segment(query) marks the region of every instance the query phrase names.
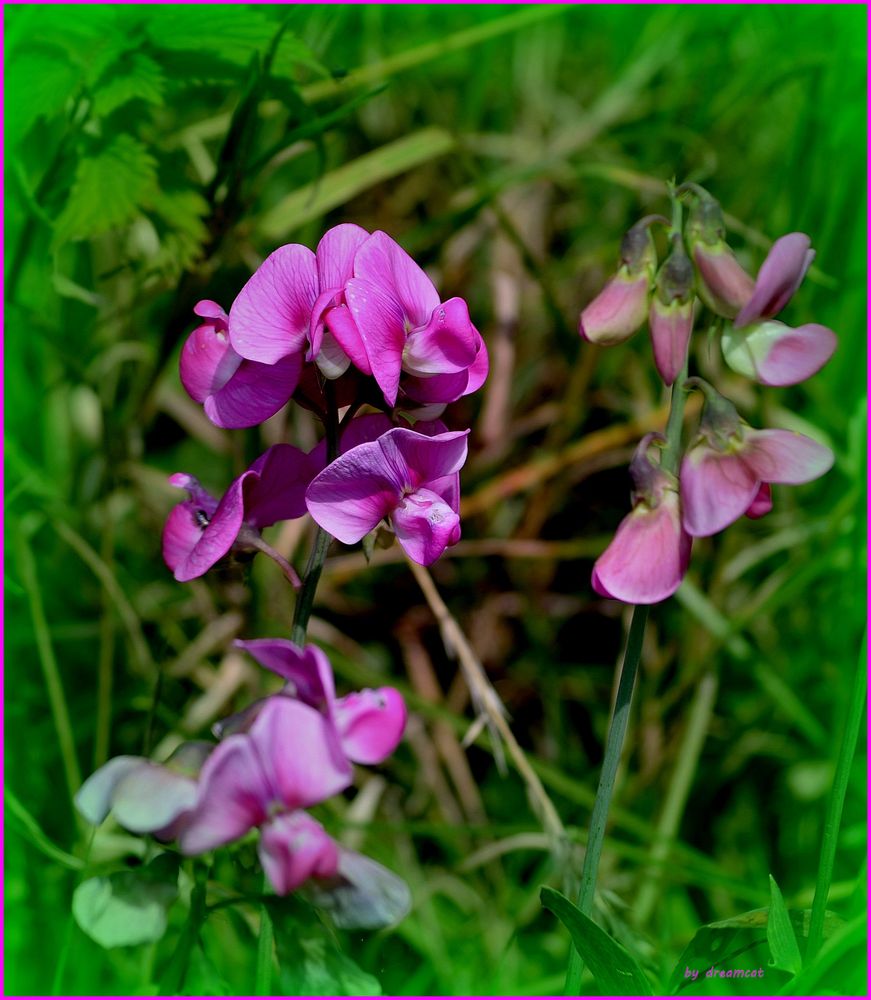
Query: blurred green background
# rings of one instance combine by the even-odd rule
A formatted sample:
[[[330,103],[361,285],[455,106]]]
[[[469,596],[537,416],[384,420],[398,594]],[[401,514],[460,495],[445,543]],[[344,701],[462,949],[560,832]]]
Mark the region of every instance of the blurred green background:
[[[264,256],[283,242],[314,243],[340,220],[389,231],[431,272],[444,296],[463,295],[491,351],[492,376],[482,392],[449,408],[450,427],[472,426],[463,539],[433,573],[508,708],[513,729],[577,844],[582,844],[595,790],[625,621],[620,607],[592,594],[589,569],[629,506],[628,460],[640,434],[665,422],[647,335],[602,352],[578,341],[576,317],[613,269],[621,235],[642,213],[667,210],[663,181],[695,179],[722,200],[738,257],[755,272],[773,238],[795,229],[811,234],[818,258],[785,321],[823,323],[839,333],[839,351],[819,376],[791,390],[759,389],[728,373],[704,330],[696,334],[693,367],[721,387],[753,425],[802,428],[833,446],[837,465],[821,482],[776,492],[774,513],[697,543],[687,585],[653,613],[600,876],[599,920],[667,991],[671,972],[700,926],[767,905],[770,873],[797,915],[810,907],[837,754],[851,704],[864,627],[865,347],[865,10],[861,5],[749,6],[72,6],[23,4],[5,8],[6,80],[6,993],[155,993],[182,935],[187,907],[182,897],[159,944],[102,951],[69,918],[72,890],[87,873],[139,862],[141,843],[108,826],[90,845],[71,808],[70,789],[110,755],[141,752],[149,724],[157,747],[172,734],[205,736],[211,723],[260,693],[266,680],[231,650],[231,638],[287,634],[291,597],[272,563],[222,569],[188,585],[175,584],[160,558],[160,525],[177,497],[165,475],[185,469],[217,491],[275,440],[313,444],[316,425],[295,409],[252,432],[213,429],[179,386],[176,359],[199,297],[229,303]],[[363,935],[278,926],[282,992],[437,994],[560,992],[569,937],[537,897],[562,877],[518,773],[500,774],[486,737],[460,745],[474,715],[431,615],[394,549],[374,559],[336,545],[323,578],[310,635],[331,651],[341,688],[390,682],[403,689],[413,709],[406,741],[390,762],[361,779],[358,799],[331,804],[324,823],[410,881],[414,912],[393,931]],[[829,904],[828,961],[793,986],[796,992],[865,992],[866,773],[861,749],[850,776]],[[241,904],[210,916],[183,990],[215,995],[253,989],[257,909]],[[766,964],[765,928],[731,929],[743,968]],[[694,983],[693,992],[776,992],[790,976],[771,969],[759,983]],[[223,886],[258,889],[246,849],[215,869]],[[310,530],[301,521],[269,536],[301,566]]]

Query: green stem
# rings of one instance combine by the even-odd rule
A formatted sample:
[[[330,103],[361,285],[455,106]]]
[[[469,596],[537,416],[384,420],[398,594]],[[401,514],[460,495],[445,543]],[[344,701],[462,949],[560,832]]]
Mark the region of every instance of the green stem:
[[[633,690],[640,660],[645,628],[649,612],[649,605],[636,605],[633,610],[627,645],[619,678],[613,717],[610,724],[601,775],[593,808],[578,897],[578,908],[588,917],[592,911],[598,870],[611,797],[627,728]],[[571,953],[565,991],[567,995],[579,995],[583,962],[574,947]]]
[[[866,637],[857,667],[844,735],[838,758],[833,786],[827,814],[812,910],[805,965],[815,956],[821,946],[827,900],[832,880],[840,823],[860,727],[863,716],[867,685],[866,658]]]

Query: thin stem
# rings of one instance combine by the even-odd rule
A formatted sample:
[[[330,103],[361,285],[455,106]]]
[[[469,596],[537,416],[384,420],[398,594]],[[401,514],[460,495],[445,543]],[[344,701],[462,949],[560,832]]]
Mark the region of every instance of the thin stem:
[[[855,751],[864,708],[867,686],[866,657],[866,636],[857,667],[844,735],[839,754],[832,791],[827,814],[812,910],[805,964],[807,965],[820,949],[827,901],[832,880],[839,830],[851,767]]]
[[[645,628],[649,612],[649,605],[636,605],[633,610],[626,649],[620,674],[613,716],[610,723],[601,775],[593,808],[578,898],[578,907],[587,917],[591,914],[609,807],[627,728],[632,696],[639,665]],[[566,995],[579,995],[583,963],[577,951],[572,947],[566,983]]]
[[[261,905],[261,915],[260,930],[258,939],[255,981],[255,996],[272,996],[271,990],[272,970],[272,955],[274,940],[274,933],[272,921],[266,906]]]
[[[688,371],[688,357],[685,357],[681,371],[671,388],[670,407],[666,430],[667,444],[662,455],[661,464],[662,468],[673,475],[677,474],[680,458],[681,435],[687,394],[684,387]]]

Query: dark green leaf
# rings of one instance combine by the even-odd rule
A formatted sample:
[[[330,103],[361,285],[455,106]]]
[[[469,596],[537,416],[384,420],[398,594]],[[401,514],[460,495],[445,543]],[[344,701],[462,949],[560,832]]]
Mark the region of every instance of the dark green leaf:
[[[545,886],[541,891],[541,904],[551,910],[568,929],[576,949],[589,968],[599,988],[604,994],[613,996],[634,995],[653,995],[652,989],[639,965],[626,949],[611,937],[558,891]]]
[[[773,876],[769,875],[771,899],[767,931],[767,936],[772,958],[771,967],[788,972],[793,975],[797,974],[802,966],[802,960],[792,923],[781,893]]]
[[[245,66],[253,53],[264,50],[277,32],[277,26],[261,12],[251,6],[231,5],[202,7],[172,4],[154,8],[146,25],[146,32],[156,47],[178,51],[213,52],[225,61]]]
[[[7,141],[13,145],[24,137],[39,118],[49,119],[61,113],[73,95],[81,77],[79,70],[68,61],[60,50],[46,47],[23,52],[9,61],[6,72],[6,115]]]
[[[152,59],[141,53],[137,53],[112,67],[98,85],[94,100],[93,111],[99,117],[104,117],[132,101],[139,99],[154,105],[163,104],[164,75],[159,65]]]

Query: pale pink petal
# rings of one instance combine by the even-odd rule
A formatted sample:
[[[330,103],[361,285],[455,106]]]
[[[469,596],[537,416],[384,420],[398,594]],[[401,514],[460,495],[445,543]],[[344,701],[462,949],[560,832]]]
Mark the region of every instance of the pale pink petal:
[[[802,484],[819,478],[833,466],[834,455],[828,447],[804,435],[793,431],[776,429],[758,430],[747,429],[741,454],[745,462],[763,483]]]
[[[346,299],[359,337],[362,341],[372,374],[384,394],[385,400],[392,406],[396,401],[402,365],[402,357],[406,339],[405,317],[399,300],[391,294],[387,287],[372,281],[354,278],[346,284]],[[346,352],[356,362],[352,344],[346,343],[342,330],[333,327],[333,332]]]
[[[327,231],[319,242],[316,252],[318,277],[321,290],[341,289],[353,275],[355,257],[359,249],[369,238],[369,233],[357,225],[345,223],[334,227]]]
[[[764,385],[787,386],[800,383],[818,372],[830,359],[837,345],[837,338],[831,330],[818,324],[807,324],[793,329],[773,319],[737,330],[727,328],[722,337],[723,354],[728,365],[735,371]]]
[[[252,361],[242,360],[238,368],[225,384],[206,399],[204,407],[207,416],[217,426],[227,428],[246,428],[260,424],[279,411],[289,400],[297,385],[302,365],[301,354],[293,354],[280,359],[274,364],[264,364]]]
[[[113,796],[112,811],[119,824],[133,833],[150,833],[163,831],[196,805],[198,782],[165,766],[145,760],[141,766],[128,772],[118,783]]]
[[[182,385],[194,401],[202,403],[210,396],[219,391],[236,372],[243,360],[232,348],[227,332],[218,330],[211,324],[204,324],[195,329],[187,339],[181,351],[179,368]]]
[[[411,908],[412,902],[409,887],[400,877],[368,857],[339,846],[339,861],[336,876],[324,881],[314,881],[306,890],[314,905],[329,912],[333,924],[337,927],[349,930],[367,929],[374,930],[394,924],[407,915]]]
[[[279,521],[294,519],[302,516],[306,513],[305,491],[318,469],[316,463],[310,456],[293,446],[285,444],[279,444],[271,447],[255,460],[248,471],[257,474],[246,481],[244,494],[245,520],[257,528],[267,527]]]
[[[321,825],[302,811],[276,815],[262,827],[258,852],[263,869],[275,892],[280,896],[290,893],[311,878],[330,878],[336,874],[339,861],[338,845],[326,833]]]
[[[651,510],[642,504],[636,507],[620,524],[613,540],[594,565],[592,584],[597,593],[632,604],[652,604],[666,599],[677,590],[686,572],[689,562],[692,540],[681,528],[678,496],[672,491],[668,491],[659,505]]]
[[[668,305],[664,305],[654,298],[651,303],[649,318],[649,327],[656,367],[665,384],[671,386],[679,374],[686,358],[693,325],[693,304],[674,301]]]
[[[347,371],[351,364],[351,360],[330,330],[326,329],[323,334],[315,361],[318,369],[328,380],[337,380]]]
[[[407,710],[402,696],[393,688],[386,687],[375,690],[368,689],[350,694],[336,701],[333,710],[333,716],[339,735],[342,749],[349,759],[359,764],[370,765],[378,764],[392,754],[401,739],[407,719]]]
[[[74,797],[74,804],[81,815],[91,824],[95,826],[101,824],[112,808],[113,795],[119,782],[131,772],[148,763],[147,759],[139,756],[123,755],[111,759],[92,774],[83,784]]]
[[[479,335],[470,321],[467,304],[460,298],[453,298],[436,307],[426,325],[412,330],[407,339],[403,354],[403,367],[405,371],[417,375],[431,375],[465,371],[472,365],[478,352]]]
[[[816,254],[810,248],[810,238],[802,233],[792,233],[778,239],[773,245],[760,269],[752,296],[738,314],[734,324],[736,328],[741,328],[761,318],[770,318],[780,312],[787,304],[801,283]]]
[[[752,519],[759,519],[769,514],[773,507],[773,503],[771,487],[768,483],[762,483],[755,498],[750,505],[744,515]]]
[[[579,324],[579,333],[582,338],[590,342],[602,345],[614,345],[627,340],[644,322],[647,316],[650,279],[646,272],[634,277],[628,277],[618,273],[588,305],[581,313]]]
[[[700,243],[695,243],[692,249],[692,255],[699,273],[699,294],[706,305],[719,314],[730,318],[735,317],[752,296],[754,288],[754,281],[741,266],[730,249],[725,245],[710,247]]]
[[[421,565],[428,566],[440,557],[446,548],[459,540],[459,515],[438,495],[427,489],[420,489],[403,497],[391,514],[391,522],[399,542],[411,558]]]
[[[412,328],[425,325],[439,304],[439,296],[433,284],[416,262],[390,236],[378,230],[357,251],[354,268],[355,277],[364,279],[373,284],[384,286],[393,294],[400,304],[402,312]]]
[[[272,365],[285,355],[302,352],[309,331],[312,307],[318,295],[317,269],[315,255],[310,249],[298,244],[290,244],[279,248],[268,257],[249,280],[236,298],[230,310],[230,336],[233,347],[244,358]]]
[[[700,443],[688,451],[681,464],[680,483],[684,528],[694,537],[710,536],[722,530],[745,513],[758,493],[761,480],[741,454],[718,452],[705,443]]]

